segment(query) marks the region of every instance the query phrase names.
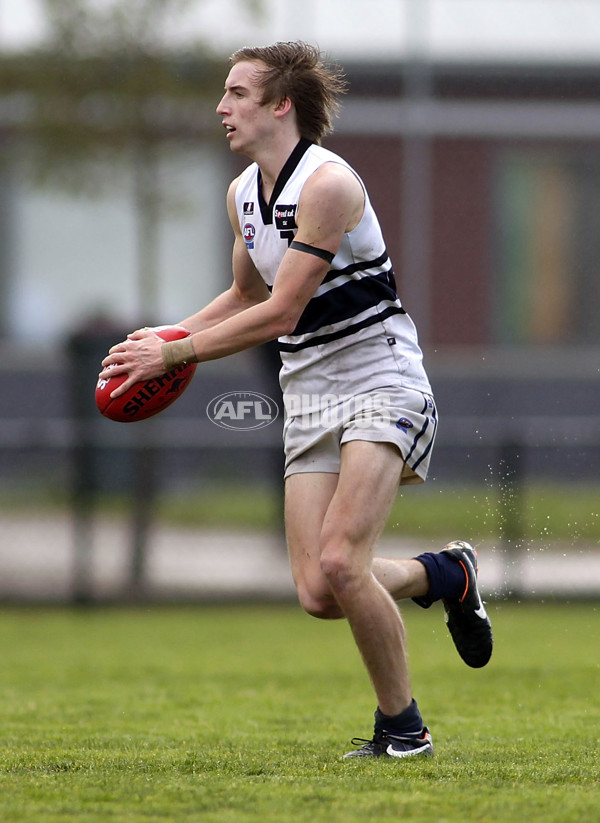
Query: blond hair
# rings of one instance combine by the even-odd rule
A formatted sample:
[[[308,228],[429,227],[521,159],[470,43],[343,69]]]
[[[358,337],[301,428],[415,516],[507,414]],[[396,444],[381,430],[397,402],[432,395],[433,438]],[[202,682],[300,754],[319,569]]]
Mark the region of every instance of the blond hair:
[[[267,47],[245,47],[236,51],[230,58],[231,66],[243,61],[260,61],[266,66],[260,77],[259,85],[263,90],[262,104],[266,105],[289,97],[295,108],[298,128],[301,136],[315,143],[320,143],[323,137],[333,130],[332,120],[339,110],[338,96],[346,92],[347,86],[341,66],[325,63],[318,48],[301,41],[279,42]]]

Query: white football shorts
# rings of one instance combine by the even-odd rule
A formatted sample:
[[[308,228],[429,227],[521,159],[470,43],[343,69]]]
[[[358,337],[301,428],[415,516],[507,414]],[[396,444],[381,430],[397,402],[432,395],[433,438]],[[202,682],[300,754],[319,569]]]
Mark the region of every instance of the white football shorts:
[[[400,485],[423,483],[426,479],[437,427],[437,412],[433,396],[417,390],[401,387],[385,387],[375,391],[350,397],[326,396],[286,396],[284,400],[286,416],[283,430],[285,457],[285,478],[295,473],[322,472],[339,474],[341,445],[352,440],[394,443],[398,448],[405,462]]]

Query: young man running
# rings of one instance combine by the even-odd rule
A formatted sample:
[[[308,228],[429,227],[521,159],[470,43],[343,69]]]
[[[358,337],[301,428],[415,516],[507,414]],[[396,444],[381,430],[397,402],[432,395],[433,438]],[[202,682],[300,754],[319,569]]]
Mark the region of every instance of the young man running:
[[[382,559],[373,554],[400,485],[425,481],[437,424],[437,413],[413,324],[398,298],[392,268],[379,225],[362,180],[342,158],[320,147],[345,86],[340,70],[324,64],[317,49],[301,42],[238,50],[232,57],[223,97],[217,108],[232,151],[242,153],[253,162],[228,188],[227,207],[234,234],[232,286],[207,306],[181,322],[192,336],[166,344],[150,329],[138,330],[109,351],[101,376],[128,374],[116,397],[136,381],[153,377],[181,363],[211,361],[278,338],[282,362],[280,377],[286,411],[284,430],[285,455],[286,531],[292,571],[301,604],[309,614],[325,619],[346,618],[369,675],[377,701],[373,737],[344,757],[402,757],[433,754],[432,739],[414,699],[408,673],[404,626],[395,601],[410,597],[425,608],[442,599],[449,628],[460,655],[470,667],[485,666],[492,653],[492,629],[477,589],[476,553],[467,543],[455,541],[438,553],[425,553],[414,559]]]

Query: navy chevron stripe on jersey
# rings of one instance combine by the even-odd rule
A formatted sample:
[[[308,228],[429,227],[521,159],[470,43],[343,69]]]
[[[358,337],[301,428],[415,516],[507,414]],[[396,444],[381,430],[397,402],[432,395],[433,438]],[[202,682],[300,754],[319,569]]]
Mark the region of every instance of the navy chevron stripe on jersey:
[[[298,143],[286,162],[278,177],[268,204],[264,199],[262,188],[262,175],[259,167],[257,171],[257,192],[260,211],[264,225],[271,225],[273,222],[273,211],[278,198],[296,168],[302,157],[312,144],[309,140],[302,138]]]
[[[399,305],[393,305],[384,310],[353,324],[344,327],[336,331],[320,335],[316,334],[305,340],[295,343],[285,343],[280,339],[278,344],[280,352],[294,352],[315,346],[324,344],[347,337],[363,329],[397,314],[405,314],[405,310]]]
[[[390,260],[386,249],[380,256],[370,261],[362,261],[351,264],[343,268],[330,270],[322,282],[325,283],[342,275],[351,275],[357,272],[381,267]],[[389,272],[394,290],[396,290],[396,286],[393,273],[390,267]]]
[[[398,299],[395,290],[391,285],[388,271],[375,276],[367,276],[356,279],[348,279],[340,285],[315,296],[310,300],[300,318],[297,325],[292,334],[297,335],[313,333],[326,326],[332,326],[362,313],[369,309],[374,308],[383,301],[394,301]]]

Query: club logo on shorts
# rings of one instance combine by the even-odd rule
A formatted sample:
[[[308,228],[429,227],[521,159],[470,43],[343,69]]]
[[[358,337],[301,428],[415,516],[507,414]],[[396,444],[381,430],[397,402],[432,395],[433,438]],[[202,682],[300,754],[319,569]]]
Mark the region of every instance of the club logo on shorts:
[[[254,225],[250,223],[246,223],[243,228],[243,235],[244,239],[247,249],[254,249],[254,240],[256,232]]]
[[[413,423],[406,417],[401,417],[396,423],[396,427],[405,431],[407,431],[413,427]]]

